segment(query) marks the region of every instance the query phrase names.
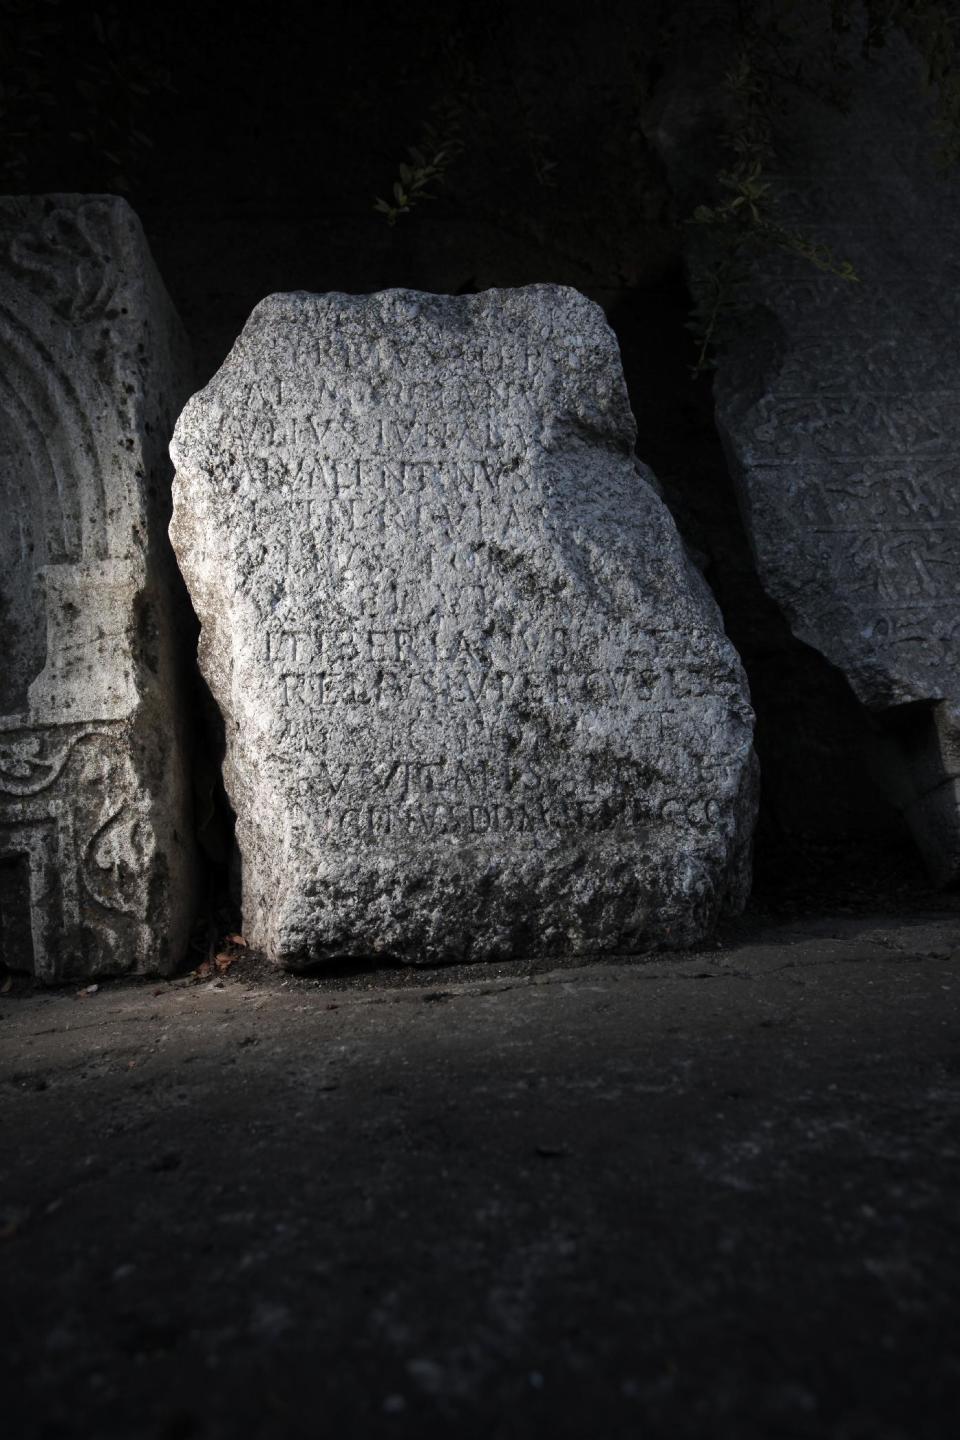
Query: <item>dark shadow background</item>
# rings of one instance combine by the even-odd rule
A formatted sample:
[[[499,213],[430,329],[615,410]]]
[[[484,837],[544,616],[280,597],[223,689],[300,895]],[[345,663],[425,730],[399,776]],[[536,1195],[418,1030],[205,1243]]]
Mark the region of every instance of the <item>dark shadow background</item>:
[[[714,428],[709,377],[691,378],[694,354],[681,254],[684,227],[645,135],[642,122],[683,25],[684,4],[554,4],[546,11],[511,3],[381,6],[369,0],[322,4],[171,3],[139,12],[122,5],[4,0],[0,7],[0,109],[2,185],[7,192],[120,190],[134,205],[192,340],[199,386],[220,364],[253,306],[268,292],[290,289],[364,291],[399,285],[452,293],[546,281],[574,285],[603,306],[619,338],[639,433],[638,453],[656,472],[682,532],[698,556],[748,671],[757,718],[764,793],[757,841],[755,906],[792,909],[905,898],[925,884],[901,819],[871,778],[869,756],[880,734],[837,670],[791,636],[784,619],[760,587]],[[435,193],[389,225],[374,198],[388,199],[411,146],[430,154],[440,145],[453,157]]]

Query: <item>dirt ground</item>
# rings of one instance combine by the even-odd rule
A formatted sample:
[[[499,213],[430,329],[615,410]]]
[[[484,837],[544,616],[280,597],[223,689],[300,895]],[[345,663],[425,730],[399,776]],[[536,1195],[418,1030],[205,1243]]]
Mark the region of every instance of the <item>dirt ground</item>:
[[[960,1424],[960,914],[957,909],[748,926],[717,950],[637,962],[291,978],[241,954],[223,971],[166,982],[104,984],[93,992],[12,990],[0,998],[0,1414],[9,1440],[265,1440],[330,1436],[613,1437],[955,1440]]]

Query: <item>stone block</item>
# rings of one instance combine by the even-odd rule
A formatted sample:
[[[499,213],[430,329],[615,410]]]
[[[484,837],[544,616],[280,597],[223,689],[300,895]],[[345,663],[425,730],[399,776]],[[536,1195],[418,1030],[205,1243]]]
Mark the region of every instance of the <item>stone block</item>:
[[[633,458],[634,431],[615,339],[598,307],[568,288],[538,286],[458,298],[396,290],[368,296],[277,294],[258,305],[220,372],[185,408],[176,428],[173,543],[202,623],[200,665],[226,722],[226,787],[237,814],[246,938],[275,959],[298,967],[336,958],[388,955],[415,963],[557,952],[624,951],[693,944],[746,895],[755,800],[752,719],[744,676],[699,573],[692,567],[649,473]]]
[[[44,982],[133,971],[169,971],[182,957],[192,916],[194,884],[189,793],[176,648],[188,610],[167,537],[171,485],[166,441],[190,378],[184,337],[132,210],[116,197],[53,195],[0,199],[0,609],[5,651],[0,674],[0,960],[7,968],[31,971]]]
[[[840,668],[856,695],[878,717],[883,737],[874,760],[879,781],[899,804],[936,881],[960,879],[960,483],[960,180],[938,168],[932,110],[918,57],[896,30],[869,61],[860,52],[861,35],[851,34],[843,83],[850,92],[843,113],[812,87],[783,86],[775,113],[777,161],[767,175],[784,229],[828,247],[836,261],[851,261],[859,280],[847,282],[780,248],[751,253],[749,277],[739,291],[742,321],[727,328],[718,358],[715,385],[716,414],[763,586],[781,607],[795,635]],[[719,134],[724,85],[700,65],[668,80],[653,131],[676,188],[690,205],[707,193],[711,135]],[[694,266],[710,263],[709,241],[696,226],[689,228]],[[816,75],[815,34],[803,60]]]

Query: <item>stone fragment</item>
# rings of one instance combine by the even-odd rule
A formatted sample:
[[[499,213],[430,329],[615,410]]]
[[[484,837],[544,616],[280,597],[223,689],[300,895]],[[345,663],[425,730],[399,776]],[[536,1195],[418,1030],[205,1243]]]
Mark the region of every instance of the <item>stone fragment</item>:
[[[633,458],[634,431],[615,340],[597,306],[565,287],[541,286],[452,298],[399,290],[369,296],[277,294],[258,305],[222,369],[185,410],[176,427],[173,543],[202,623],[200,665],[226,720],[226,789],[237,812],[246,937],[274,958],[293,965],[385,953],[412,962],[692,944],[746,894],[754,803],[752,716],[741,666],[654,486]]]
[[[783,610],[795,634],[842,670],[859,699],[881,718],[875,771],[910,823],[931,874],[941,883],[960,878],[960,232],[960,182],[938,171],[930,105],[917,56],[895,31],[869,62],[862,59],[855,34],[850,41],[847,114],[807,87],[784,86],[776,113],[779,168],[769,174],[783,227],[830,249],[836,262],[851,261],[859,282],[844,281],[779,248],[757,255],[741,292],[745,318],[728,332],[719,355],[715,384],[716,412],[763,585]],[[710,179],[703,166],[724,100],[722,82],[710,83],[701,71],[678,75],[654,131],[676,187],[692,206]],[[693,266],[710,264],[701,229],[690,227]]]
[[[168,971],[184,953],[193,900],[188,779],[177,713],[178,693],[173,647],[176,593],[186,602],[168,543],[169,471],[164,443],[190,380],[182,331],[151,260],[139,222],[125,202],[114,197],[56,195],[0,199],[0,514],[0,609],[5,651],[0,673],[0,962],[48,981],[129,971]]]

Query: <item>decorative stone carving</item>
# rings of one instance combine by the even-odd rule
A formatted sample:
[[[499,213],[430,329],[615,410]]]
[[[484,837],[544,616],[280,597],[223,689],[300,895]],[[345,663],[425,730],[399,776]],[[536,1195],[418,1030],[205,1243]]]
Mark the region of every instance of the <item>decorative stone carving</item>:
[[[456,298],[396,290],[370,296],[279,294],[259,304],[220,372],[187,406],[176,428],[173,541],[202,623],[200,665],[226,720],[226,787],[237,813],[246,937],[279,961],[301,966],[334,957],[389,954],[410,962],[693,944],[746,895],[754,804],[752,721],[742,670],[651,479],[633,458],[634,432],[615,340],[599,309],[573,290],[542,286]]]
[[[192,915],[193,887],[189,786],[180,727],[174,635],[185,602],[165,531],[169,513],[169,472],[164,442],[190,379],[184,338],[132,210],[116,197],[54,196],[0,199],[0,608],[6,656],[0,671],[0,961],[49,981],[130,971],[169,970],[182,956]]]
[[[877,756],[878,773],[903,809],[936,880],[960,878],[960,449],[960,182],[937,171],[930,107],[916,55],[895,32],[869,63],[860,56],[856,35],[850,40],[850,112],[843,113],[805,88],[784,85],[779,152],[785,168],[771,177],[785,226],[829,245],[838,258],[852,261],[860,283],[844,282],[781,250],[757,256],[742,298],[751,310],[721,348],[715,383],[716,410],[762,582],[784,611],[795,634],[842,670],[861,701],[882,717],[887,736]],[[723,88],[692,72],[677,76],[654,130],[678,190],[692,199],[702,185]]]

